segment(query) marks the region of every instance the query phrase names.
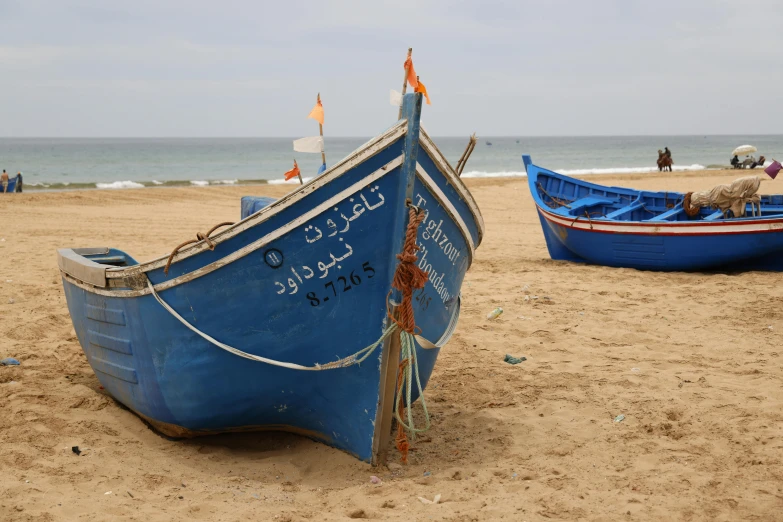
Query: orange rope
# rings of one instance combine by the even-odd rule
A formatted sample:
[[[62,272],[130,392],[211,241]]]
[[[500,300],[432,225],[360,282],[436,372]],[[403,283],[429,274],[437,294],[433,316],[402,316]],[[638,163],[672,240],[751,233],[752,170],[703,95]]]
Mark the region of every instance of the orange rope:
[[[414,334],[415,322],[412,303],[412,295],[414,290],[423,288],[428,279],[428,274],[416,265],[417,258],[416,253],[419,249],[416,243],[418,227],[424,218],[424,213],[413,208],[409,208],[409,221],[402,253],[396,256],[400,261],[395,272],[392,284],[393,288],[402,291],[402,301],[399,307],[399,319],[390,316],[391,319],[399,325],[401,329],[409,333]]]
[[[409,210],[409,221],[402,253],[396,256],[400,262],[397,267],[393,278],[392,287],[402,292],[402,301],[398,309],[398,319],[389,313],[390,319],[396,323],[403,331],[413,334],[416,328],[412,302],[412,295],[414,290],[423,288],[428,279],[428,274],[416,265],[418,248],[416,244],[418,228],[424,218],[424,212],[411,206]],[[402,424],[398,422],[397,427],[396,446],[401,455],[402,462],[406,465],[410,446],[407,435]],[[403,359],[398,366],[397,391],[397,406],[399,419],[404,417],[405,406],[400,394],[403,392],[404,369],[409,361]]]

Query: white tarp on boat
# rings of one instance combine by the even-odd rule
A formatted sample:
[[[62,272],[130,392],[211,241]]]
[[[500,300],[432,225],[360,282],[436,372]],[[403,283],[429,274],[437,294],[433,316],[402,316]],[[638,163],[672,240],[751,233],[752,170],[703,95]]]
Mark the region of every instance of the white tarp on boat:
[[[735,217],[744,217],[746,213],[746,207],[747,203],[753,203],[757,205],[761,202],[758,192],[762,178],[754,176],[740,178],[729,184],[716,186],[710,190],[692,193],[690,201],[691,206],[717,208],[725,212],[730,209]]]

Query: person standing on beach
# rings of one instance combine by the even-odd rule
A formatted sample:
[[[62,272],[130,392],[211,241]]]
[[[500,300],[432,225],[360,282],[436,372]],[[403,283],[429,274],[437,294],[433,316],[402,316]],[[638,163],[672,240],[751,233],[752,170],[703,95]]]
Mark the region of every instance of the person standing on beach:
[[[15,192],[20,193],[23,191],[23,181],[21,172],[18,172],[16,177]]]
[[[7,174],[5,169],[3,169],[2,173],[0,176],[0,184],[2,184],[3,192],[4,193],[6,193],[8,188],[9,180],[8,174]]]

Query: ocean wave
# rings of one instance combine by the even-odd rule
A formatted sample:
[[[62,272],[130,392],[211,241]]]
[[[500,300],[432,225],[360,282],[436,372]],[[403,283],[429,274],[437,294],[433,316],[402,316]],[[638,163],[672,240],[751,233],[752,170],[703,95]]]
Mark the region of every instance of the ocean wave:
[[[198,186],[208,186],[209,184],[209,182],[208,181],[198,180],[191,180],[190,183],[191,185]]]
[[[210,184],[215,185],[233,185],[238,184],[239,180],[235,179],[231,180],[216,180],[210,181]]]
[[[156,180],[152,180],[152,184],[157,186],[158,185],[162,185],[165,183]]]
[[[468,171],[470,172],[465,172],[460,176],[463,178],[473,178],[496,177],[517,177],[526,176],[526,173],[523,171],[503,171],[497,172],[475,171]]]
[[[299,179],[297,178],[293,178],[290,180],[279,179],[269,180],[266,182],[269,184],[299,184]],[[304,177],[303,180],[305,183],[314,178],[311,177]]]
[[[603,168],[563,169],[553,169],[557,173],[567,175],[611,174],[622,174],[645,173],[655,172],[659,169],[655,166],[648,167],[625,167]],[[480,171],[470,171],[462,174],[462,178],[486,178],[509,177],[522,177],[526,176],[526,171],[500,171],[496,172]],[[708,167],[698,164],[684,166],[673,166],[674,171],[693,171],[706,169]]]
[[[125,181],[117,181],[109,183],[95,183],[96,188],[101,189],[116,189],[139,188],[144,188],[143,184],[132,181],[127,180]]]
[[[555,172],[566,175],[604,174],[622,174],[645,173],[658,171],[657,166],[651,166],[649,167],[627,167],[605,168],[579,169],[569,169],[555,170]],[[673,170],[678,171],[686,171],[703,170],[707,167],[699,164],[695,164],[687,166],[673,166]]]

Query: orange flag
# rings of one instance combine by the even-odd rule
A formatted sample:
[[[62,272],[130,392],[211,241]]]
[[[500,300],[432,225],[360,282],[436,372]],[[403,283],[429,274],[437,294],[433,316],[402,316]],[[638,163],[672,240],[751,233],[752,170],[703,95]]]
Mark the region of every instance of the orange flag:
[[[415,89],[417,88],[418,84],[417,76],[415,72],[411,57],[408,57],[404,64],[404,68],[406,68],[408,72],[407,80],[411,86]]]
[[[324,110],[320,98],[317,103],[308,116],[308,118],[316,119],[322,126],[324,123]]]
[[[418,81],[418,85],[417,86],[414,90],[414,92],[418,92],[423,94],[424,95],[426,99],[426,103],[431,106],[431,102],[425,86],[421,81]]]
[[[291,179],[300,175],[300,171],[298,166],[296,160],[294,160],[294,167],[290,170],[285,173],[285,180],[287,181]]]

